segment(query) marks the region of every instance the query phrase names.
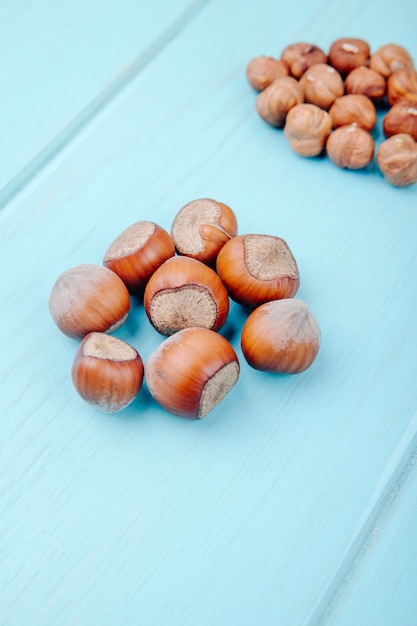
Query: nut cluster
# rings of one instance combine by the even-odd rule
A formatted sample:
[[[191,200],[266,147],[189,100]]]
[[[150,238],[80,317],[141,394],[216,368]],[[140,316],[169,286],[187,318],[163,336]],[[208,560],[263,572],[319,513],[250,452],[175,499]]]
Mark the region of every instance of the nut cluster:
[[[372,52],[368,43],[360,38],[346,37],[333,41],[327,54],[314,44],[302,42],[288,45],[281,53],[280,58],[261,56],[251,59],[246,68],[247,81],[257,91],[256,110],[262,119],[275,128],[280,128],[294,151],[301,156],[312,157],[326,153],[332,162],[339,167],[353,170],[365,168],[372,162],[376,153],[376,163],[386,180],[394,186],[402,187],[417,183],[417,72],[410,54],[399,44],[387,44]],[[378,111],[386,109],[382,122],[382,129],[385,139],[376,150],[374,137]],[[389,150],[384,145],[393,135],[408,135],[412,141],[389,142]],[[384,161],[389,153],[389,165]]]
[[[263,371],[293,374],[306,370],[316,358],[320,343],[320,328],[304,302],[295,298],[300,282],[297,263],[286,241],[278,236],[258,234],[237,235],[237,218],[230,206],[212,199],[203,198],[187,203],[175,216],[170,233],[154,222],[140,221],[128,227],[110,244],[100,264],[84,264],[72,268],[59,275],[52,288],[49,300],[50,313],[58,328],[69,337],[81,339],[72,367],[72,380],[76,390],[83,399],[104,412],[115,413],[129,405],[137,396],[145,379],[150,394],[159,404],[173,414],[194,419],[203,418],[221,401],[237,382],[240,371],[239,360],[230,342],[218,332],[227,320],[230,298],[243,307],[249,314],[241,332],[241,351],[250,366]],[[140,355],[134,347],[110,334],[125,322],[130,311],[131,296],[141,300],[150,323],[165,338],[144,364]]]

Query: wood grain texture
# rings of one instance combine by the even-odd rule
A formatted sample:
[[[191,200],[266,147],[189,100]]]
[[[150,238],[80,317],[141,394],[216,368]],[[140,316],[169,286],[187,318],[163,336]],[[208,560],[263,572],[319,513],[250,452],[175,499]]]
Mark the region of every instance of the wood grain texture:
[[[417,59],[412,3],[401,1],[388,21],[376,1],[365,4],[305,3],[299,11],[265,0],[258,3],[242,2],[237,16],[234,3],[211,2],[120,91],[0,213],[1,313],[0,380],[4,391],[0,427],[1,559],[0,618],[6,626],[64,624],[277,625],[310,626],[343,617],[342,607],[366,624],[367,608],[338,602],[339,580],[358,556],[369,576],[378,562],[359,552],[387,486],[413,451],[417,400],[415,356],[417,190],[390,188],[373,166],[364,173],[337,170],[327,159],[304,160],[291,152],[281,133],[268,127],[255,115],[255,95],[245,81],[244,70],[249,58],[262,53],[279,53],[287,43],[305,39],[328,47],[332,40],[349,32],[368,38],[373,48],[392,40],[403,43]],[[47,303],[52,283],[60,272],[80,262],[100,262],[108,245],[120,231],[138,219],[153,219],[169,230],[177,209],[196,197],[213,197],[230,205],[238,215],[239,231],[275,234],[285,238],[299,263],[301,282],[299,294],[309,305],[322,327],[323,340],[318,359],[309,371],[299,376],[272,376],[250,370],[240,352],[239,335],[246,313],[234,304],[223,332],[234,344],[241,362],[241,380],[221,404],[201,422],[188,422],[169,415],[154,404],[145,387],[134,404],[118,416],[105,416],[84,404],[72,388],[69,372],[78,343],[61,335],[48,316]],[[414,567],[406,548],[414,542],[408,505],[399,497],[396,521],[404,530],[404,543],[390,544],[391,528],[387,522],[387,567],[402,577]],[[162,339],[149,325],[141,306],[133,302],[132,314],[117,335],[132,342],[145,360]],[[400,599],[410,607],[415,600],[408,586]]]
[[[0,97],[2,104],[2,158],[0,172],[0,207],[4,206],[41,169],[58,154],[65,144],[98,114],[103,106],[149,62],[193,17],[205,5],[205,0],[168,2],[164,0],[157,0],[144,10],[142,3],[135,3],[130,0],[108,1],[104,11],[101,3],[96,0],[65,2],[58,5],[50,0],[38,1],[19,0],[18,2],[4,1],[0,7],[0,26],[4,35],[0,42]]]

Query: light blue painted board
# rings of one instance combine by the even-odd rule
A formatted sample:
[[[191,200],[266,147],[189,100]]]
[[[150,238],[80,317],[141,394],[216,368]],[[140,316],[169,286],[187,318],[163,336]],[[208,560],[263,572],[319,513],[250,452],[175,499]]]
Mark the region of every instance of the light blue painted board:
[[[356,623],[383,624],[395,624],[399,626],[409,626],[415,623],[417,611],[416,589],[417,585],[417,557],[416,538],[417,516],[417,484],[416,457],[410,467],[411,474],[401,491],[391,493],[392,505],[374,528],[367,554],[353,580],[349,581],[341,603],[332,623],[338,626],[349,626]]]
[[[346,26],[377,41],[411,39],[408,4],[401,5],[390,24],[384,24],[375,4],[346,7],[345,19],[329,6],[307,7],[303,17],[264,3],[263,8],[242,4],[238,31],[233,8],[212,4],[132,84],[115,99],[21,195],[0,214],[3,300],[0,375],[5,394],[1,434],[2,554],[1,567],[4,621],[15,624],[97,623],[192,624],[312,624],[336,574],[349,559],[357,538],[366,528],[370,503],[377,500],[382,478],[391,476],[402,459],[394,454],[409,429],[416,406],[415,371],[416,189],[398,190],[389,187],[375,170],[363,174],[338,171],[326,160],[305,161],[291,153],[281,134],[264,126],[254,113],[254,95],[244,80],[244,66],[263,41],[271,51],[276,44],[275,19],[283,43],[310,36],[327,44]],[[109,242],[130,222],[151,217],[169,229],[174,213],[189,199],[208,195],[230,203],[237,213],[241,232],[268,232],[286,237],[299,263],[302,282],[299,295],[309,303],[323,329],[323,348],[312,370],[298,377],[273,377],[252,371],[243,361],[239,384],[216,410],[200,423],[186,423],[159,410],[144,389],[137,402],[121,416],[108,418],[85,406],[73,391],[68,372],[77,344],[58,334],[47,314],[46,304],[52,282],[60,271],[79,262],[100,261]],[[119,336],[132,340],[145,359],[161,338],[150,328],[140,307],[136,307]],[[241,357],[238,334],[245,314],[235,305],[225,329]]]
[[[143,2],[105,0],[105,4],[96,0],[63,2],[22,0],[5,0],[0,5],[0,83],[2,154],[0,173],[0,204],[4,203],[54,155],[70,137],[96,113],[104,101],[111,98],[115,90],[125,83],[191,20],[204,1],[177,0],[173,2],[158,0],[145,6]]]

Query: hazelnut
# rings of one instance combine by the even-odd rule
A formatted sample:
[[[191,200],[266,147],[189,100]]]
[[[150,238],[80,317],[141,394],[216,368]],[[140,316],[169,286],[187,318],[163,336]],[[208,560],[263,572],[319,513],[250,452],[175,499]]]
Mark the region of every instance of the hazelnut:
[[[387,98],[390,105],[394,105],[401,100],[406,100],[412,102],[417,102],[417,72],[413,69],[409,67],[404,68],[396,71],[389,76],[387,83]]]
[[[262,56],[252,59],[248,64],[246,70],[247,79],[250,85],[257,91],[261,91],[278,78],[284,77],[289,75],[289,70],[288,66],[284,61],[268,56]]]
[[[284,135],[288,140],[292,149],[301,156],[310,157],[319,155],[322,151],[331,130],[332,123],[329,113],[315,105],[307,103],[303,103],[295,106],[289,111],[284,128]]]
[[[381,47],[372,54],[370,58],[369,65],[370,68],[376,71],[384,77],[387,78],[394,72],[405,67],[413,68],[414,66],[412,58],[406,49],[396,44],[386,44]]]
[[[223,203],[207,198],[193,200],[181,208],[174,219],[171,230],[171,236],[178,254],[191,257],[208,264],[214,264],[218,253],[221,248],[229,239],[237,234],[237,222],[235,214],[230,207]]]
[[[366,65],[370,54],[370,49],[368,43],[362,39],[356,38],[340,38],[332,43],[329,52],[329,63],[344,76],[357,67],[364,65]]]
[[[244,324],[241,337],[241,346],[244,357],[250,366],[258,370],[276,373],[296,374],[304,371],[310,367],[318,354],[321,337],[319,325],[305,303],[298,299],[284,299],[269,302],[260,306],[251,313]]]
[[[251,309],[267,301],[295,296],[300,282],[298,268],[292,253],[284,240],[275,236],[256,234],[247,234],[232,238],[221,250],[217,259],[217,271],[231,298],[246,307]]]
[[[129,293],[124,283],[114,272],[100,265],[90,264],[83,264],[63,272],[57,279],[52,288],[49,300],[49,311],[54,321],[60,330],[69,337],[83,337],[92,331],[107,332],[112,332],[121,326],[126,319],[130,308],[130,300]]]
[[[142,295],[146,284],[152,274],[163,262],[175,254],[174,244],[168,232],[153,222],[149,221],[140,221],[131,225],[116,238],[106,251],[102,264],[117,274],[123,281],[131,294]]]
[[[353,124],[348,126],[342,126],[333,131],[329,137],[326,146],[327,153],[331,161],[340,168],[353,169],[351,170],[361,169],[367,166],[372,160],[374,152],[374,142],[371,134],[360,127]]]
[[[360,94],[366,96],[374,102],[379,102],[384,97],[386,90],[386,81],[384,77],[376,71],[364,66],[360,66],[351,71],[346,78],[345,83],[345,90],[346,94]]]
[[[343,81],[340,74],[334,68],[327,64],[323,63],[318,63],[310,67],[303,75],[300,79],[300,85],[304,92],[304,97],[305,101],[318,106],[324,109],[328,110],[336,98],[344,95],[344,88]]]
[[[412,136],[414,140],[417,140],[417,101],[414,103],[403,100],[392,106],[392,107],[385,116],[383,120],[383,131],[386,138],[396,134],[402,133],[406,133]]]
[[[152,396],[163,408],[178,416],[194,419],[200,419],[206,416],[216,405],[220,403],[235,384],[239,376],[239,363],[235,352],[229,342],[220,334],[204,328],[189,328],[180,331],[162,342],[145,363],[145,374],[148,388]]]
[[[142,360],[137,351],[127,343],[112,336],[97,332],[92,332],[85,337],[78,348],[72,367],[72,380],[77,391],[84,400],[107,413],[114,413],[120,411],[133,401],[141,388],[144,370]]]
[[[314,64],[327,62],[327,56],[321,49],[314,45],[302,42],[289,45],[283,51],[280,58],[289,65],[290,74],[296,78],[300,78],[309,67]]]
[[[303,91],[298,81],[292,77],[284,77],[276,80],[262,91],[257,97],[256,104],[256,108],[261,118],[272,126],[280,128],[284,125],[287,114],[290,109],[297,104],[302,103],[304,99]]]
[[[329,111],[333,128],[352,124],[356,124],[365,130],[369,131],[374,128],[377,119],[375,106],[368,97],[360,94],[349,94],[336,99]]]
[[[411,185],[417,182],[417,142],[409,135],[404,133],[394,135],[382,142],[378,149],[376,161],[385,179],[391,184],[398,187],[403,187]]]
[[[144,305],[146,313],[151,323],[158,332],[165,335],[170,335],[182,329],[193,326],[205,327],[217,331],[222,327],[226,320],[229,310],[229,302],[227,290],[214,270],[196,259],[185,257],[173,257],[164,262],[156,271],[147,284],[144,294]]]

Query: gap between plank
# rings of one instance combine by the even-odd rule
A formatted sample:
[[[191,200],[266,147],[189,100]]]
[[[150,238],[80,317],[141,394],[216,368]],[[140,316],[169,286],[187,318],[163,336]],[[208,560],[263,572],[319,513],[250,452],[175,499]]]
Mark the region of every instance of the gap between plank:
[[[189,5],[170,25],[166,30],[162,32],[148,48],[137,57],[66,126],[0,190],[0,210],[4,208],[36,177],[78,136],[80,132],[88,126],[98,113],[103,111],[110,103],[126,89],[150,62],[165,48],[212,0],[197,0]]]
[[[350,585],[354,582],[355,573],[365,558],[372,544],[383,530],[382,525],[385,519],[395,504],[401,491],[406,487],[407,480],[417,466],[417,414],[415,414],[390,458],[370,500],[369,504],[347,549],[340,565],[314,611],[306,621],[306,626],[329,626],[337,621],[336,613]]]

